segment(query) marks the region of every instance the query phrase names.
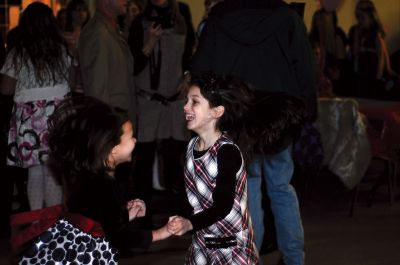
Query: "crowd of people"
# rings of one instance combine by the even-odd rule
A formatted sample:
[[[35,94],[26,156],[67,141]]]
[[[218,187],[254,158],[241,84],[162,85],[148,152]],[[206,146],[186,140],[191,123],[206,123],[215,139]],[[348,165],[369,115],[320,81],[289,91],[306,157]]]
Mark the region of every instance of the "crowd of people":
[[[324,5],[326,1],[322,1],[321,8],[314,13],[310,33],[310,40],[313,44],[314,50],[317,55],[318,75],[319,84],[318,89],[321,96],[347,96],[376,99],[400,99],[400,73],[397,73],[393,70],[389,52],[385,42],[385,37],[386,33],[373,2],[369,0],[359,0],[356,5],[355,12],[356,24],[352,26],[347,34],[339,27],[339,23],[335,8],[335,5],[331,6]]]
[[[375,98],[400,98],[399,74],[392,69],[388,50],[384,41],[385,33],[372,0],[358,0],[355,12],[357,24],[352,26],[348,35],[340,29],[335,9],[323,4],[314,14],[311,29],[308,34],[300,13],[282,0],[204,0],[206,12],[198,28],[194,30],[189,6],[176,0],[97,0],[95,12],[91,17],[86,0],[70,0],[56,17],[48,6],[40,2],[33,2],[22,11],[18,25],[7,34],[6,45],[0,42],[1,136],[1,168],[9,175],[2,179],[0,228],[2,235],[10,235],[9,219],[15,176],[27,175],[26,193],[30,212],[17,214],[11,220],[12,224],[44,222],[43,216],[50,215],[54,220],[42,226],[42,233],[52,233],[51,240],[32,236],[12,241],[16,247],[28,242],[28,249],[16,258],[29,264],[44,248],[49,251],[48,260],[73,261],[84,255],[86,261],[111,264],[120,258],[132,256],[134,248],[148,249],[152,242],[191,232],[193,236],[186,258],[186,264],[262,264],[259,255],[266,234],[274,233],[282,257],[281,264],[304,265],[304,235],[297,194],[291,183],[297,163],[292,153],[302,129],[311,127],[317,117],[317,97],[351,96]],[[153,207],[152,203],[154,164],[157,159],[168,195],[182,202],[163,227],[154,227],[152,221]],[[89,239],[76,241],[75,247],[64,240],[68,233],[70,240],[83,236]],[[271,215],[266,214],[262,198],[269,198]],[[265,226],[265,219],[273,219],[276,231]],[[62,247],[50,248],[52,242],[63,242]],[[25,193],[24,186],[18,185],[20,193]]]

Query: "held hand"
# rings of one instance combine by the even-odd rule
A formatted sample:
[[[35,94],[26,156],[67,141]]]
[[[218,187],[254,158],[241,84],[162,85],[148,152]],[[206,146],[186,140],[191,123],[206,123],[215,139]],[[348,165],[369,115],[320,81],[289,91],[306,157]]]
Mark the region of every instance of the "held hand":
[[[179,218],[179,216],[170,216],[168,220],[167,226],[166,224],[168,231],[172,234],[176,234],[174,233],[178,230],[177,226],[178,225],[174,222],[175,218]]]
[[[128,211],[129,221],[131,221],[137,217],[138,213],[138,211],[141,209],[137,206],[133,206],[129,208]]]
[[[137,214],[137,217],[144,217],[146,213],[146,205],[144,201],[139,199],[135,199],[133,202],[133,206],[135,206],[139,207],[139,210]]]
[[[182,235],[189,231],[193,229],[193,227],[191,223],[188,219],[178,216],[173,216],[169,218],[169,221],[167,225],[167,228],[170,233],[176,235]]]
[[[143,201],[139,199],[135,199],[127,202],[127,208],[129,216],[129,221],[131,221],[137,217],[141,217],[145,216],[146,208],[144,201]]]

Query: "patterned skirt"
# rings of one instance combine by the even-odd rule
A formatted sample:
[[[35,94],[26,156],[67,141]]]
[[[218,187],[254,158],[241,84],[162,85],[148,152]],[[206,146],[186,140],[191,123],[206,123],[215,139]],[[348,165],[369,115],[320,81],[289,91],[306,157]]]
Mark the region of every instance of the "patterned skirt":
[[[26,102],[18,102],[14,104],[14,106],[10,122],[10,128],[8,136],[8,141],[7,164],[20,167],[27,168],[45,163],[48,157],[48,129],[47,122],[48,118],[54,111],[55,106],[61,99],[55,99],[53,100],[41,100]]]

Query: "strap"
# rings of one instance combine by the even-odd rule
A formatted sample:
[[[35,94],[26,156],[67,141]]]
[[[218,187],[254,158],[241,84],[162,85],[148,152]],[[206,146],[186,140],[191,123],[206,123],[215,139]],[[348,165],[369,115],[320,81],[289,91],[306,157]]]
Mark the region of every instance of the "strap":
[[[16,235],[12,237],[10,241],[12,248],[16,248],[20,246],[30,240],[37,237],[51,227],[60,217],[62,212],[66,210],[64,205],[57,205],[50,207],[46,208],[28,212],[19,213],[11,216],[10,221],[11,226],[15,227],[26,224],[32,224],[26,228],[21,231]]]

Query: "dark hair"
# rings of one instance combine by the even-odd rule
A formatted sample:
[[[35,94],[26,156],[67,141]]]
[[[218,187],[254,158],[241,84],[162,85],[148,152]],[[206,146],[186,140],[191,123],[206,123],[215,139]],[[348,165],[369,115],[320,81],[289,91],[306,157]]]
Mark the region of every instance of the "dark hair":
[[[356,6],[355,13],[356,18],[359,19],[360,13],[364,13],[368,15],[369,15],[372,20],[372,24],[370,30],[372,30],[372,32],[380,34],[383,38],[384,38],[386,34],[379,17],[375,6],[373,2],[369,0],[361,0],[359,1],[358,1]]]
[[[41,86],[49,83],[56,84],[61,82],[60,78],[67,80],[67,74],[68,66],[65,58],[67,51],[67,47],[65,42],[59,31],[57,21],[53,14],[52,10],[45,4],[38,2],[34,2],[27,7],[21,15],[18,27],[18,39],[13,50],[12,64],[16,72],[20,71],[22,65],[29,65],[29,60],[32,64],[35,77],[37,81]]]
[[[56,17],[58,24],[59,30],[64,31],[66,26],[67,9],[65,8],[61,8],[57,13]]]
[[[165,23],[174,28],[178,34],[183,35],[187,34],[187,26],[184,18],[179,9],[179,5],[177,0],[167,0],[169,6],[165,7],[158,7],[152,4],[151,0],[146,0],[144,7],[143,13],[146,18],[151,21],[155,19],[159,22],[161,22],[161,25]],[[156,11],[158,15],[157,17],[152,16],[153,11]]]
[[[73,31],[73,20],[72,16],[73,12],[79,8],[83,8],[87,13],[87,17],[85,21],[83,23],[81,27],[83,27],[88,21],[90,17],[89,9],[87,3],[83,0],[71,0],[68,4],[66,8],[66,31]]]
[[[51,165],[64,179],[67,185],[74,185],[78,178],[82,178],[99,175],[103,175],[112,169],[107,163],[107,158],[113,147],[120,143],[120,138],[123,133],[122,129],[122,125],[129,120],[128,116],[121,110],[113,108],[105,103],[92,97],[84,96],[65,98],[56,108],[54,112],[50,117],[48,122],[49,128],[49,142]]]
[[[243,122],[252,100],[252,92],[246,84],[238,78],[231,76],[218,75],[210,73],[203,73],[196,75],[192,75],[189,86],[198,86],[202,95],[208,100],[210,107],[222,106],[226,109],[224,113],[217,122],[216,125],[218,129],[227,133],[234,138],[239,134],[243,126]]]
[[[143,11],[144,5],[143,1],[141,0],[129,0],[128,3],[128,5],[132,3],[136,5],[139,9],[140,13]]]

